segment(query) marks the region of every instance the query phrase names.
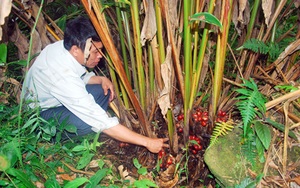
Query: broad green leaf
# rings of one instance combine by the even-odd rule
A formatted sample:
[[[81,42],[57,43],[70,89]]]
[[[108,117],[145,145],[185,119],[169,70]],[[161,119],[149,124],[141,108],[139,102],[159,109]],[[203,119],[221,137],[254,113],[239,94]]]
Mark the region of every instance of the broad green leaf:
[[[45,188],[61,188],[61,187],[58,182],[55,178],[50,178],[52,179],[48,179],[45,183]]]
[[[9,182],[4,180],[0,180],[0,187],[6,187],[9,183]]]
[[[77,129],[76,126],[72,125],[65,125],[64,128],[65,130],[71,133],[76,133]]]
[[[94,175],[90,178],[90,182],[84,187],[86,188],[96,188],[96,187],[99,183],[106,175],[108,171],[108,169],[100,169],[102,170],[98,170],[95,175]]]
[[[4,65],[2,64],[6,63],[7,59],[7,46],[3,43],[1,44],[0,45],[0,65]]]
[[[142,166],[139,162],[137,158],[134,158],[133,161],[134,166],[138,169],[142,167]]]
[[[80,186],[89,181],[87,178],[83,177],[79,178],[77,178],[74,180],[67,183],[63,188],[76,188]]]
[[[155,183],[148,179],[141,179],[143,180],[138,180],[134,182],[134,185],[139,188],[143,188],[156,187],[154,188],[158,187]]]
[[[58,27],[63,31],[65,31],[66,25],[67,15],[64,15],[60,17],[57,22]]]
[[[92,157],[95,155],[87,152],[80,158],[80,159],[77,165],[77,169],[82,169],[87,166],[90,162],[92,158]]]
[[[35,187],[35,186],[25,173],[20,170],[12,168],[9,168],[6,172],[11,175],[14,176],[21,181],[24,185],[24,186],[30,188],[28,187],[32,188],[30,187]]]
[[[147,168],[143,167],[139,168],[137,172],[138,172],[138,174],[142,175],[146,175],[147,173]]]
[[[87,148],[86,147],[82,145],[77,145],[79,146],[75,146],[72,150],[74,152],[85,151]]]
[[[21,161],[22,159],[22,155],[20,149],[19,142],[15,140],[12,141],[8,143],[3,146],[2,145],[1,152],[1,153],[5,155],[8,159],[10,161],[10,165],[13,166],[14,166],[14,165],[18,160]]]
[[[257,152],[259,157],[259,161],[262,163],[266,162],[265,161],[264,153],[265,149],[260,140],[257,136],[256,139],[256,141],[255,141]]]
[[[214,15],[207,12],[201,12],[199,13],[195,13],[195,14],[191,16],[190,20],[191,22],[194,21],[204,21],[204,22],[218,26],[222,31],[222,25],[221,23]]]
[[[5,171],[11,167],[10,161],[9,161],[7,156],[3,154],[0,154],[0,171]]]
[[[17,61],[9,62],[8,65],[17,65],[26,66],[27,65],[27,61],[25,60],[19,60]]]
[[[265,149],[268,149],[271,141],[271,133],[268,127],[260,122],[259,121],[255,121],[254,124],[254,128],[256,133],[258,137],[262,143]]]

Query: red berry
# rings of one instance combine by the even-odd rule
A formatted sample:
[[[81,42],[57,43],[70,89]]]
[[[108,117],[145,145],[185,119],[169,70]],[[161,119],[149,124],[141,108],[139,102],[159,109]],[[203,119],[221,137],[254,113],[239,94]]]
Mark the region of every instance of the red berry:
[[[158,158],[160,159],[165,156],[165,152],[162,148],[162,150],[160,150],[158,154]]]
[[[195,121],[198,117],[198,116],[195,112],[192,116]]]
[[[181,115],[178,115],[177,119],[179,120],[177,121],[180,121],[184,119],[184,115],[183,114],[179,114]]]
[[[206,127],[207,123],[206,121],[201,121],[201,126]]]
[[[192,152],[193,154],[197,154],[197,151],[193,149]]]
[[[206,110],[204,113],[203,111],[203,116],[208,116],[208,112]]]
[[[203,116],[202,119],[204,121],[208,121],[208,116]]]
[[[124,142],[120,142],[119,145],[120,148],[122,148],[126,146],[126,144]]]
[[[223,116],[223,118],[226,114],[226,112],[222,111],[221,112],[221,116]]]
[[[178,128],[178,132],[181,133],[183,132],[183,128],[179,127],[181,128]]]
[[[202,116],[202,112],[199,111],[196,113],[198,117],[201,116]]]
[[[199,145],[196,145],[196,144],[192,147],[197,151],[201,150],[200,149]]]
[[[200,142],[200,138],[199,137],[195,137],[195,141],[199,144]]]
[[[167,164],[169,165],[173,163],[173,159],[170,157],[168,157],[166,163]]]

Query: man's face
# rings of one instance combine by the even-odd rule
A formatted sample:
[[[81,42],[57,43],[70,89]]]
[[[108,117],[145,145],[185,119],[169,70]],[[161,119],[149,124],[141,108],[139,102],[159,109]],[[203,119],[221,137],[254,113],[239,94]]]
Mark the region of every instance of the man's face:
[[[85,66],[89,68],[94,68],[98,63],[103,56],[102,55],[102,51],[101,51],[103,47],[103,46],[102,42],[92,42],[93,44],[91,45],[89,56],[86,62]]]

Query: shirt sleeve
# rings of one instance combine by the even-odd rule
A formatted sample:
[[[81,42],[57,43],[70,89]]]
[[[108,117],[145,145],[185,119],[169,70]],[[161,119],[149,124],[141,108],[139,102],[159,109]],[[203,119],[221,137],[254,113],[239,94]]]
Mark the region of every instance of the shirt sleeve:
[[[91,126],[93,131],[98,132],[112,127],[119,124],[118,118],[114,117],[109,117],[106,112],[106,111],[101,108],[95,101],[93,96],[87,92],[85,86],[85,82],[81,78],[74,75],[69,75],[58,81],[52,87],[50,91],[53,96],[58,100],[67,108],[78,117],[85,122]],[[91,78],[89,77],[93,75],[88,74],[84,79]]]
[[[92,76],[95,76],[95,73],[93,72],[88,72],[83,76],[81,77],[84,83],[87,84],[89,80]]]

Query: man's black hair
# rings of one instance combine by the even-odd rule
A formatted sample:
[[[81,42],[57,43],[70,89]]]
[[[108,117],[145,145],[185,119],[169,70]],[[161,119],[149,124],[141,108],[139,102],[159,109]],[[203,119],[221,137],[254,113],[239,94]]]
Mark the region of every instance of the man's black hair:
[[[67,22],[66,29],[64,33],[64,45],[65,49],[70,50],[73,45],[75,45],[79,47],[83,52],[85,48],[86,40],[91,37],[93,41],[99,42],[101,40],[100,39],[90,20],[86,17],[80,16],[76,18]]]

